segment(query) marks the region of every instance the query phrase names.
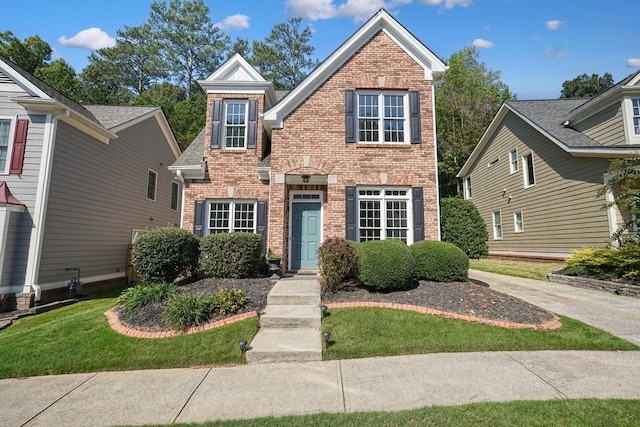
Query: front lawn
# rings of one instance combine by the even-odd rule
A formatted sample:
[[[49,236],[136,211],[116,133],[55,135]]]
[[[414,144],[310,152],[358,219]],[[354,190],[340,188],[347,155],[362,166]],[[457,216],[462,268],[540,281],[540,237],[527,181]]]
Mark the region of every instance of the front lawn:
[[[514,261],[498,259],[487,259],[475,260],[471,259],[469,268],[482,271],[506,275],[511,276],[527,278],[547,281],[547,273],[552,272],[564,267],[565,263],[550,263],[536,262]]]

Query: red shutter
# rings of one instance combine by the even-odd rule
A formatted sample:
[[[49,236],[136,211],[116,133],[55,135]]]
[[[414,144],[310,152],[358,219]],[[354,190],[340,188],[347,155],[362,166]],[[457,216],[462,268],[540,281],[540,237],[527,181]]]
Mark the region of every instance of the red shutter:
[[[16,125],[15,135],[14,137],[12,154],[9,174],[21,174],[23,169],[23,165],[26,142],[28,124],[30,120],[22,119],[23,120],[18,119]]]

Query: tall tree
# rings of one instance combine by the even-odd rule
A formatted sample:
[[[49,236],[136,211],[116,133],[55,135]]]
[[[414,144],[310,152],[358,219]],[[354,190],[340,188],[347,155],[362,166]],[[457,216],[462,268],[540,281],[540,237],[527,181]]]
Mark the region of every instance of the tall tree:
[[[9,31],[4,32],[0,32],[0,55],[10,60],[26,71],[33,74],[37,68],[46,65],[51,58],[52,50],[49,44],[36,35],[28,37],[21,41]]]
[[[220,65],[229,42],[228,37],[218,28],[213,25],[209,15],[209,9],[202,0],[171,0],[168,5],[164,2],[152,2],[149,22],[154,36],[161,44],[160,54],[163,59],[166,71],[170,77],[185,88],[187,98],[191,95],[193,86],[197,79],[206,77]]]
[[[253,54],[250,61],[267,80],[273,81],[275,87],[281,89],[292,89],[300,83],[313,68],[317,67],[318,61],[313,59],[314,47],[309,43],[312,35],[309,27],[301,28],[301,18],[289,18],[287,22],[274,24],[270,34],[264,41],[253,41]]]
[[[35,71],[34,75],[43,81],[69,98],[75,101],[80,101],[81,95],[81,83],[73,67],[71,67],[64,59],[59,58],[47,65],[38,67]]]
[[[82,85],[81,96],[80,98],[82,102],[87,104],[110,105],[125,105],[129,103],[133,96],[130,90],[123,86],[119,80],[119,70],[117,66],[113,61],[101,57],[96,53],[92,53],[89,57],[89,63],[83,70],[80,75]]]
[[[516,98],[500,79],[500,72],[488,69],[485,63],[479,61],[479,53],[476,47],[467,47],[453,54],[448,61],[449,68],[444,77],[443,82],[435,89],[435,101],[440,192],[441,197],[457,195],[458,183],[456,175],[466,161],[503,102]]]
[[[590,77],[585,73],[571,80],[566,80],[562,85],[561,98],[594,97],[604,92],[614,85],[613,76],[608,72],[601,76],[593,73]]]
[[[251,50],[248,40],[237,37],[235,41],[232,44],[230,48],[227,57],[228,60],[232,56],[237,53],[244,57],[245,59],[249,57]]]

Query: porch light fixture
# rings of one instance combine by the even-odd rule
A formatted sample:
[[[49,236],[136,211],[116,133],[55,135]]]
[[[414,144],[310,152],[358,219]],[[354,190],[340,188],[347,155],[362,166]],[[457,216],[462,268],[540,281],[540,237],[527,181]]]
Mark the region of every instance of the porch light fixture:
[[[325,342],[325,349],[327,349],[329,345],[331,333],[330,331],[323,331],[322,334],[323,337]]]
[[[244,353],[247,349],[247,340],[243,338],[238,341],[238,344],[241,352]]]
[[[310,175],[302,175],[302,179],[303,183],[308,183],[310,180]]]
[[[328,308],[326,305],[321,305],[320,308],[322,316],[322,318],[326,317],[326,315]]]

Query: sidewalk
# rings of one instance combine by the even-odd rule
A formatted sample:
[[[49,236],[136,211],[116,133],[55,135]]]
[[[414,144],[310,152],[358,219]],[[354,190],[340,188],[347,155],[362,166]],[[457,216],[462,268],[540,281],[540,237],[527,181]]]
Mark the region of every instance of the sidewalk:
[[[393,411],[433,405],[453,405],[486,401],[537,400],[565,398],[617,398],[640,399],[640,352],[556,351],[525,352],[444,353],[320,362],[266,364],[216,368],[178,369],[92,373],[0,380],[0,426],[96,426],[162,424],[326,412]],[[545,282],[471,271],[470,277],[490,284],[493,289],[511,294],[559,314],[575,318],[640,344],[640,300]]]

